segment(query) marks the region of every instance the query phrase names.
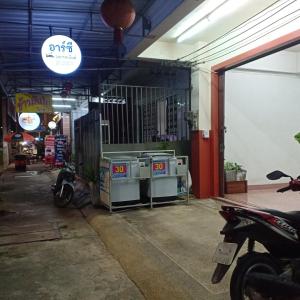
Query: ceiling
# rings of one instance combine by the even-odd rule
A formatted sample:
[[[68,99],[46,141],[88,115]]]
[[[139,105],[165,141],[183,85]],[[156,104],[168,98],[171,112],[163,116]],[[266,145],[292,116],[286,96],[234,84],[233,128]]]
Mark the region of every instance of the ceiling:
[[[76,96],[88,94],[90,87],[107,78],[116,69],[122,72],[124,57],[134,46],[144,39],[150,38],[149,32],[169,15],[184,0],[132,0],[137,15],[133,27],[124,33],[124,45],[116,46],[113,41],[113,31],[104,24],[100,18],[99,9],[103,0],[9,0],[0,0],[0,60],[1,84],[7,94],[13,96],[16,92],[25,91],[35,92],[48,91],[59,94],[65,81],[71,81],[73,85],[72,94]],[[58,75],[48,70],[41,59],[40,53],[42,44],[51,34],[67,35],[72,37],[80,47],[83,58],[79,70],[67,76]],[[134,61],[126,64],[125,70],[136,67],[136,62]],[[155,8],[163,6],[163,13]],[[153,25],[147,28],[145,24],[149,22]]]
[[[184,41],[184,43],[191,44],[198,42],[209,42],[214,39],[222,35],[238,25],[252,17],[264,9],[276,2],[278,0],[239,0],[232,5],[232,7],[228,13],[224,14],[224,16],[211,23],[205,30],[201,31],[190,38]],[[214,0],[205,0],[199,7],[184,18],[180,22],[164,35],[162,36],[161,41],[176,42],[176,34],[185,21],[194,16],[192,15],[196,13],[201,14],[207,4],[216,1]]]

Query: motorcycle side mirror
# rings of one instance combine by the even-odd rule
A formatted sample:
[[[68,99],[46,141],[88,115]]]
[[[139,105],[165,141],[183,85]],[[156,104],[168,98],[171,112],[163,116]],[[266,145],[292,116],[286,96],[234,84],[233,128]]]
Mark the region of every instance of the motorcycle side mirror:
[[[277,180],[283,177],[286,177],[291,178],[290,176],[278,170],[277,170],[275,171],[274,171],[266,175],[266,177],[270,180]]]

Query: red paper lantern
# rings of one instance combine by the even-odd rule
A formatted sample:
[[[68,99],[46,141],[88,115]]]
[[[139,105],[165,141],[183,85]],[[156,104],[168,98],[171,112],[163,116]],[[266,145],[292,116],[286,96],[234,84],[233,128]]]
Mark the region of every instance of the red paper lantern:
[[[114,39],[118,44],[122,42],[123,30],[130,27],[133,23],[136,15],[135,10],[130,0],[104,0],[102,4],[100,9],[103,22],[108,26],[114,29]]]

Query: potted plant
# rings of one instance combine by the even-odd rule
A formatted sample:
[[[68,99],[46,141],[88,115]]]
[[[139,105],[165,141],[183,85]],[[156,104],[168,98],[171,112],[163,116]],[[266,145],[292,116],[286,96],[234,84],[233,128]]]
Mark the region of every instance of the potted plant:
[[[226,182],[235,181],[236,181],[237,177],[237,164],[232,162],[226,161],[224,165],[225,179]]]
[[[246,180],[246,176],[247,172],[246,170],[242,168],[243,167],[239,165],[237,171],[236,180],[239,181],[244,181]]]
[[[246,170],[242,168],[242,166],[234,162],[232,162],[226,161],[224,165],[225,181],[225,192],[229,194],[230,193],[242,193],[247,192]]]
[[[247,171],[246,170],[242,168],[242,166],[236,163],[232,162],[226,161],[224,165],[225,176],[225,180],[228,181],[242,181],[246,179],[246,175]]]

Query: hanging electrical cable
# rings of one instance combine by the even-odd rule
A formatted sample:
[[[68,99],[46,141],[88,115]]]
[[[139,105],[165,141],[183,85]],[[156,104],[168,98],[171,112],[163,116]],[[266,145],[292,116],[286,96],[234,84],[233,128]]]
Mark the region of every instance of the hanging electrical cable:
[[[255,18],[255,20],[268,13],[270,8],[283,0],[277,0],[276,2],[270,5],[261,11],[240,24],[236,26],[232,29],[224,34],[211,41],[205,45],[195,50],[190,53],[178,58],[178,60],[181,60],[198,52],[208,47],[220,39],[224,38],[225,37],[236,30],[242,27],[247,25],[247,23],[248,23]],[[292,0],[288,0],[283,3],[286,3]],[[273,8],[271,11],[275,9],[277,8]]]
[[[274,13],[270,15],[268,15],[265,19],[261,20],[245,30],[231,37],[227,40],[205,51],[189,59],[189,61],[193,61],[194,60],[200,56],[213,50],[242,35],[248,32],[252,29],[268,20],[278,14],[285,9],[298,0],[293,0],[292,2],[287,5],[283,7],[282,7]],[[220,50],[223,51],[224,49]]]
[[[289,24],[300,18],[300,14],[288,21],[283,24],[281,24],[264,34],[258,37],[256,37],[250,41],[232,50],[221,55],[210,59],[205,61],[198,61],[193,64],[193,66],[195,66],[201,64],[202,64],[213,61],[228,55],[248,45],[261,38],[266,36],[271,33],[279,29],[280,28]],[[290,14],[290,15],[294,14],[294,12]],[[298,12],[300,11],[300,10],[295,11]],[[266,29],[265,27],[264,29]]]
[[[284,19],[300,11],[300,10],[296,10],[286,15],[279,19],[278,19],[267,26],[259,30],[237,42],[223,49],[197,60],[192,62],[193,63],[191,64],[196,63],[201,60],[202,60],[204,64],[207,60],[206,59],[223,52],[223,51],[227,50],[236,45],[237,45],[242,42],[261,32],[275,24]],[[256,38],[252,40],[254,41],[258,38]],[[297,16],[296,19],[298,18]]]
[[[287,3],[290,3],[286,6],[288,6],[292,4],[298,0],[288,0],[281,3],[283,1],[279,0],[277,1],[271,5],[270,5],[252,17],[243,22],[224,34],[196,50],[192,51],[192,52],[177,59],[178,61],[188,57],[198,52],[207,48],[212,45],[219,40],[220,40],[234,32],[244,27],[248,24],[260,19],[261,18],[273,11],[279,8]],[[223,43],[222,44],[215,46],[215,47],[204,52],[205,53],[212,50],[217,47],[221,46]],[[279,3],[280,4],[276,6],[275,5]]]

